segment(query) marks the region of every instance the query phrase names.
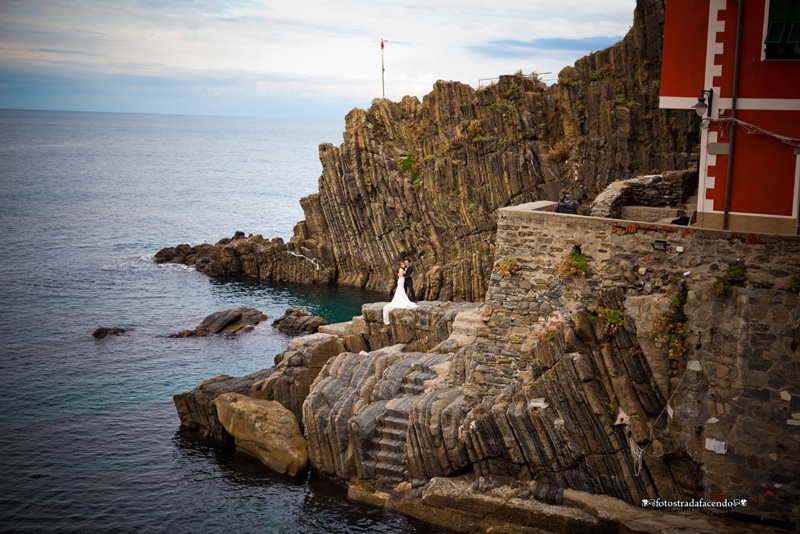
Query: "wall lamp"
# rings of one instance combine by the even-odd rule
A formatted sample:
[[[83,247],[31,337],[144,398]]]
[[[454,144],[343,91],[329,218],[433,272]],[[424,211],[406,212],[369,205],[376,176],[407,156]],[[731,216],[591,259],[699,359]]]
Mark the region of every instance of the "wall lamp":
[[[708,111],[710,116],[710,110],[712,105],[713,95],[713,89],[709,89],[707,90],[701,90],[700,95],[698,98],[698,102],[693,106],[697,114],[701,118],[705,116]],[[708,101],[706,104],[706,94],[708,97]]]
[[[662,251],[666,251],[668,250],[668,246],[667,241],[663,240],[655,240],[651,245],[654,250]]]

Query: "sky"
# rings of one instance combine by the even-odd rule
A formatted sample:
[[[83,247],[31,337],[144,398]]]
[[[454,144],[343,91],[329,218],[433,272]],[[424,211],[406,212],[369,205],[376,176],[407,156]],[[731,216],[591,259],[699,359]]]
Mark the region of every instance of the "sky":
[[[605,48],[620,40],[631,26],[636,0],[443,0],[343,0],[337,1],[279,0],[0,0],[0,108],[212,115],[229,115],[340,119],[353,108],[367,109],[375,97],[399,101],[407,94],[423,98],[437,80],[456,80],[476,88],[502,74],[539,72],[547,83],[554,83],[559,71],[590,52]],[[380,40],[386,40],[382,58]]]

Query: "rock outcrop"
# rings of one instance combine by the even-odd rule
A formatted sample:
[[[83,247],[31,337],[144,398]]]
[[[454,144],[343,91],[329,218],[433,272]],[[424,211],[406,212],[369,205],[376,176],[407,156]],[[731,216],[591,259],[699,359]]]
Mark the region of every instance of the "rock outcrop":
[[[483,307],[461,316],[474,332],[462,344],[453,341],[470,328],[450,326],[451,337],[432,350],[399,343],[362,354],[344,353],[326,362],[302,407],[311,466],[317,473],[376,490],[364,496],[366,502],[390,502],[393,508],[406,487],[431,490],[439,479],[467,475],[477,494],[448,505],[451,496],[431,496],[429,503],[453,514],[452,524],[491,526],[487,514],[470,515],[470,510],[496,508],[497,501],[486,494],[502,487],[510,504],[521,492],[529,502],[513,514],[543,514],[544,525],[550,521],[540,503],[573,506],[574,495],[604,495],[629,504],[730,499],[733,513],[791,530],[800,485],[784,473],[797,471],[797,444],[784,438],[800,418],[786,415],[800,404],[796,391],[796,329],[800,321],[800,305],[791,273],[800,273],[800,238],[733,234],[668,225],[624,225],[609,219],[564,216],[522,206],[501,210],[496,266],[512,256],[520,267],[509,277],[495,272]],[[671,524],[662,516],[615,516],[596,523],[597,515],[575,515],[565,511],[554,516],[553,530],[627,528],[648,533]],[[753,288],[737,287],[723,294],[716,281],[733,275],[720,273],[719,257],[749,258],[727,264],[753,273]],[[713,520],[692,517],[679,520],[674,528],[711,532],[720,526]],[[564,261],[579,250],[591,267],[589,274],[566,270]],[[379,320],[378,309],[363,308],[367,331]],[[656,236],[672,246],[657,252],[651,245]],[[723,531],[742,531],[727,524]]]
[[[213,276],[249,276],[268,281],[337,283],[386,292],[393,286],[396,261],[409,256],[415,259],[415,287],[420,300],[481,300],[485,294],[493,260],[487,241],[495,237],[497,208],[537,200],[558,200],[565,188],[585,206],[610,183],[642,173],[686,168],[699,130],[691,113],[658,109],[664,0],[638,1],[633,27],[624,40],[607,50],[595,53],[560,72],[558,83],[548,88],[534,76],[501,76],[496,84],[476,90],[462,83],[439,81],[422,101],[408,96],[398,103],[378,98],[368,110],[355,109],[347,115],[343,144],[319,146],[323,170],[317,193],[301,199],[306,219],[297,224],[290,242],[256,236],[235,238],[195,252],[188,244],[158,252],[157,260],[184,261]]]
[[[125,328],[115,327],[98,327],[92,334],[93,337],[97,339],[101,339],[105,338],[110,335],[115,336],[120,336],[129,330]]]
[[[548,504],[532,498],[535,484],[520,484],[515,487],[505,485],[494,488],[478,490],[467,476],[432,479],[420,492],[407,484],[399,484],[396,492],[389,494],[363,484],[354,484],[349,487],[348,496],[351,500],[384,507],[456,532],[500,532],[504,534],[575,533],[611,533],[662,534],[666,532],[693,534],[751,534],[752,528],[709,516],[701,516],[690,510],[657,511],[630,505],[609,497],[570,490],[564,491],[562,504],[556,505]]]
[[[696,481],[684,471],[685,459],[647,459],[647,471],[633,465],[626,430],[633,428],[636,438],[646,438],[645,421],[662,411],[665,401],[641,353],[631,352],[636,343],[621,329],[611,336],[604,323],[592,323],[580,312],[563,332],[563,341],[536,344],[527,355],[506,358],[474,354],[486,350],[472,343],[458,353],[406,352],[400,344],[364,354],[343,354],[330,361],[320,373],[303,408],[312,466],[322,474],[343,479],[354,477],[374,483],[425,482],[433,478],[452,476],[468,469],[494,484],[520,480],[536,480],[539,497],[556,502],[560,487],[610,495],[632,503],[648,497],[676,498],[696,490]],[[623,405],[636,423],[634,427],[617,425],[618,407]],[[619,309],[619,295],[609,293],[605,307]],[[500,366],[477,363],[489,356]],[[675,480],[680,480],[689,486],[677,487]]]
[[[295,415],[296,419],[302,424],[302,404],[308,394],[311,385],[326,362],[344,351],[344,344],[340,338],[331,334],[319,333],[296,338],[289,345],[287,350],[275,357],[274,372],[262,380],[254,382],[247,393],[252,398],[278,401]]]
[[[241,308],[237,309],[232,309],[216,312],[208,316],[193,330],[184,330],[168,337],[202,337],[215,334],[226,335],[238,335],[252,331],[258,323],[267,320],[267,316],[255,308]]]
[[[229,443],[232,439],[219,420],[214,400],[222,394],[231,393],[248,394],[253,384],[268,377],[274,372],[273,367],[241,377],[222,375],[202,381],[192,391],[179,393],[173,396],[173,401],[180,420],[181,429],[198,435],[210,441],[218,443]]]
[[[237,393],[226,393],[216,398],[214,402],[221,424],[234,439],[237,450],[258,458],[263,463],[278,473],[294,476],[306,468],[308,460],[307,446],[295,416],[278,402],[258,400]]]
[[[315,316],[305,309],[299,308],[288,308],[283,316],[273,322],[272,326],[281,332],[290,335],[311,334],[317,332],[320,326],[326,325],[326,321],[322,317]]]
[[[370,343],[380,343],[374,347],[382,347],[383,340],[392,345],[399,342],[392,337],[393,333],[400,340],[415,340],[406,346],[424,350],[434,350],[438,346],[448,343],[457,347],[469,340],[468,325],[474,320],[475,304],[458,303],[421,302],[416,315],[390,328],[383,324],[380,311],[369,314],[375,324],[368,324],[361,316],[349,323],[323,326],[329,331],[295,338],[289,343],[287,350],[275,356],[275,366],[243,377],[219,376],[203,381],[190,391],[176,394],[173,398],[183,428],[217,442],[231,441],[231,437],[219,421],[214,400],[224,393],[239,393],[256,399],[277,401],[294,414],[301,426],[303,422],[302,407],[312,384],[327,361],[345,351],[370,351]],[[363,306],[380,310],[384,302]]]

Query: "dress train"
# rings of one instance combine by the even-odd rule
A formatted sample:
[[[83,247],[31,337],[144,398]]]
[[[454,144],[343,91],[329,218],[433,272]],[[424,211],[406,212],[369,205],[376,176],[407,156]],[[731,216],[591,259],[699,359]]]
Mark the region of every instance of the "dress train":
[[[383,308],[383,320],[386,325],[390,324],[389,317],[389,313],[391,310],[400,308],[407,309],[413,309],[419,306],[415,303],[410,301],[405,291],[404,283],[404,279],[401,275],[398,280],[397,288],[392,301]]]

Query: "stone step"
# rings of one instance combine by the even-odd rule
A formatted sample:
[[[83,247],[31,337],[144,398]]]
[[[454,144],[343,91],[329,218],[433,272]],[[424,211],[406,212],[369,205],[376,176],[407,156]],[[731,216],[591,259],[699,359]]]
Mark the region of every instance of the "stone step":
[[[621,209],[620,219],[627,220],[645,222],[657,222],[668,219],[671,220],[683,215],[683,210],[678,208],[653,207],[639,206],[626,206]]]
[[[402,466],[382,463],[378,463],[375,467],[375,472],[377,477],[397,481],[402,481],[404,477],[404,471]]]
[[[408,383],[402,383],[401,386],[401,390],[403,394],[408,395],[416,396],[425,391],[425,387],[420,384]]]
[[[385,427],[380,430],[379,434],[381,437],[375,440],[376,442],[380,439],[392,439],[401,441],[405,441],[407,433],[407,428],[391,427]]]
[[[387,417],[390,416],[398,417],[407,418],[410,410],[411,404],[414,399],[411,397],[404,398],[396,399],[389,406],[387,403],[387,409],[386,411]]]
[[[384,418],[383,423],[383,427],[398,428],[407,428],[408,424],[408,414],[403,414],[402,416],[388,415]]]
[[[383,464],[400,466],[402,467],[404,456],[405,456],[403,452],[391,451],[379,451],[376,457],[377,463],[376,465],[381,465]]]
[[[405,449],[405,440],[400,440],[382,439],[378,444],[378,453],[383,452],[391,452],[402,453]]]
[[[414,371],[404,376],[403,383],[410,384],[417,384],[424,387],[424,381],[434,377],[436,374],[418,371]]]

